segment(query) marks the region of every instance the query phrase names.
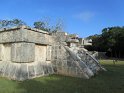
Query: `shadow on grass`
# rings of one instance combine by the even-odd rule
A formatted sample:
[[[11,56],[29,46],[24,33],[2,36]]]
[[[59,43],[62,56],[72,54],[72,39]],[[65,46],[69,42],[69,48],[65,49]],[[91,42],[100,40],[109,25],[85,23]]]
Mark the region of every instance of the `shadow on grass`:
[[[52,76],[43,77],[31,80],[23,81],[25,82],[20,82],[18,88],[21,89],[19,88],[26,90],[24,91],[22,92],[24,93],[83,93],[81,92],[82,90],[82,85],[80,83],[80,79],[81,81],[82,79],[75,78],[62,76],[60,75],[50,75]],[[78,82],[79,84],[77,84]]]

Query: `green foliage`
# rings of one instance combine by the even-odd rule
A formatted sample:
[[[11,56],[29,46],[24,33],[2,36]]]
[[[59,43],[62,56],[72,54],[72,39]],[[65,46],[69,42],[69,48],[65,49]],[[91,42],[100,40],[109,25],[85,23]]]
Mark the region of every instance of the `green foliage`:
[[[63,24],[61,20],[58,21],[55,25],[56,26],[49,26],[49,24],[48,20],[44,19],[46,20],[40,20],[33,23],[34,27],[35,28],[45,31],[49,32],[53,32],[62,31],[63,29]],[[0,28],[10,28],[16,26],[20,26],[25,25],[27,24],[23,21],[19,19],[13,19],[9,20],[5,19],[6,20],[0,20]]]
[[[7,20],[0,20],[0,26],[1,28],[4,27],[8,26],[11,22]]]
[[[34,28],[35,28],[49,32],[51,29],[48,27],[46,22],[41,21],[37,21],[35,22],[34,23]]]
[[[19,19],[13,19],[11,20],[0,20],[0,28],[5,28],[9,27],[18,26],[26,25],[26,23]]]
[[[124,47],[123,49],[124,45],[124,27],[107,27],[109,28],[105,28],[102,30],[102,34],[98,35],[89,36],[88,38],[91,38],[93,42],[93,46],[94,50],[99,51],[108,51],[109,49],[113,50],[111,52],[113,53],[111,53],[112,55],[110,56],[119,57],[124,57],[123,54],[124,56]]]
[[[26,25],[26,23],[19,19],[13,19],[11,22],[12,25],[19,26]]]
[[[79,36],[76,34],[69,34],[69,37],[72,38],[77,38]]]
[[[55,26],[50,27],[48,24],[50,24],[46,21],[41,20],[39,21],[34,22],[34,28],[35,28],[49,32],[53,32],[62,31],[63,27],[61,26],[63,25],[61,21],[58,21]]]

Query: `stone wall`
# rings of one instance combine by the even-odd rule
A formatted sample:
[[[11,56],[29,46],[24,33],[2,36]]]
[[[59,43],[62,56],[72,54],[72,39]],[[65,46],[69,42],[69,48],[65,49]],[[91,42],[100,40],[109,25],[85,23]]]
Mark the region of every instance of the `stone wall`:
[[[78,47],[74,46],[76,47],[71,47],[65,46],[67,45],[63,43],[63,39],[61,42],[58,38],[60,37],[57,36],[55,37],[54,38],[55,42],[52,45],[52,63],[54,67],[54,70],[56,74],[61,74],[63,75],[77,77],[84,78],[88,79],[98,73],[98,71],[103,70],[104,70],[104,69],[94,57],[87,52]]]
[[[69,76],[84,78],[89,79],[92,75],[93,77],[93,74],[85,64],[85,63],[78,58],[74,53],[73,55],[73,51],[71,51],[66,45],[66,48],[61,45],[55,45],[54,47],[53,45],[52,54],[52,59],[53,57],[52,62],[55,69],[55,73],[58,74]]]
[[[35,44],[33,43],[28,43],[22,42],[20,43],[12,43],[11,50],[11,60],[12,62],[21,63],[26,62],[24,63],[34,62],[35,60]]]
[[[83,51],[78,47],[74,46],[72,47],[68,47],[67,44],[66,39],[66,34],[62,32],[63,33],[54,33],[53,35],[49,35],[49,33],[41,30],[33,29],[26,27],[16,27],[18,28],[6,29],[0,30],[0,76],[6,77],[10,79],[18,80],[23,81],[21,80],[31,79],[36,77],[43,76],[51,74],[59,74],[69,76],[79,77],[88,79],[98,72],[98,71],[103,69],[97,60],[89,54],[84,51]]]
[[[29,79],[41,76],[52,74],[54,73],[53,70],[53,68],[51,62],[51,38],[49,34],[48,36],[48,33],[41,31],[34,30],[26,28],[17,28],[13,29],[8,29],[4,31],[0,31],[0,75],[4,77],[6,77],[10,79],[18,80],[22,80]]]

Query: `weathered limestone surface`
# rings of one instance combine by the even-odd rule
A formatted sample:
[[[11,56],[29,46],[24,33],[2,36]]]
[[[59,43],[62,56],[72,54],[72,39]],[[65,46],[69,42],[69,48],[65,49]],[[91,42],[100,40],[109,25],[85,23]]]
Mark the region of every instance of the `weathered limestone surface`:
[[[48,61],[52,60],[51,59],[51,56],[52,46],[47,46],[46,59]]]
[[[55,50],[52,50],[52,58],[53,58],[52,62],[54,66],[56,69],[56,73],[59,74],[70,76],[79,77],[88,79],[92,76],[94,75],[92,71],[88,68],[86,64],[77,57],[78,56],[74,54],[73,51],[72,51],[68,48],[66,48],[62,46],[61,45],[61,49],[59,44],[57,49],[57,45],[55,46],[53,46]],[[57,59],[54,59],[55,58]]]
[[[67,46],[68,44],[67,40],[66,33],[60,32],[55,33],[51,35],[50,36],[48,32],[45,32],[41,30],[33,29],[26,27],[19,27],[17,28],[0,30],[0,76],[6,77],[10,79],[18,80],[23,81],[21,80],[31,79],[36,77],[43,76],[51,74],[60,74],[69,76],[85,78],[88,79],[96,74],[99,70],[103,70],[102,66],[99,63],[96,59],[83,49],[82,49],[78,47],[77,48],[78,42],[73,41],[73,44],[70,40],[69,44],[73,46],[69,47]]]
[[[35,44],[33,43],[28,43],[22,42],[24,43],[13,43],[11,49],[11,58],[12,62],[20,62],[18,63],[22,62],[20,63],[27,62],[34,62],[35,60]]]
[[[46,50],[47,46],[36,45],[35,48],[35,60],[38,61],[46,61]]]
[[[42,31],[31,29],[30,30],[27,28],[18,28],[13,29],[8,29],[4,31],[0,31],[0,76],[3,76],[8,78],[10,79],[19,80],[23,81],[21,80],[29,79],[54,73],[53,68],[51,62],[51,46],[50,46],[52,41],[51,40],[51,36],[48,35],[48,33]]]
[[[3,44],[0,44],[0,61],[2,61],[3,55]]]
[[[14,30],[7,31],[3,31],[1,32],[0,30],[0,43],[7,43],[22,42],[30,42],[40,44],[47,44],[47,45],[51,44],[51,36],[47,34],[36,31],[34,31],[26,29],[12,29]]]
[[[58,38],[60,37],[54,37],[55,42],[54,43],[52,46],[52,62],[56,73],[59,74],[65,75],[69,76],[78,77],[89,79],[91,77],[95,75],[93,74],[97,74],[99,70],[104,70],[104,69],[99,63],[96,59],[86,52],[85,49],[82,49],[78,47],[74,46],[69,47],[65,45],[64,45],[63,41],[60,41],[62,40]]]
[[[0,75],[6,77],[10,78],[9,79],[19,80],[23,81],[21,80],[29,79],[37,77],[46,75],[51,74],[53,74],[53,69],[51,64],[52,63],[48,64],[44,62],[27,63],[18,63],[4,62],[0,62]]]
[[[11,44],[0,44],[0,57],[1,61],[10,61],[11,59],[11,46],[10,48]]]

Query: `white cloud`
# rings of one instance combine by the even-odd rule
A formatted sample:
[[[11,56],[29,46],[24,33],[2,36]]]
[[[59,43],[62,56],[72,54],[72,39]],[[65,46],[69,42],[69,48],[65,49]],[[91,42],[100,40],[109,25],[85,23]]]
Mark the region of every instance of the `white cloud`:
[[[87,12],[82,12],[76,15],[75,14],[75,18],[76,18],[82,21],[87,22],[91,21],[95,15],[93,12],[85,11]]]

